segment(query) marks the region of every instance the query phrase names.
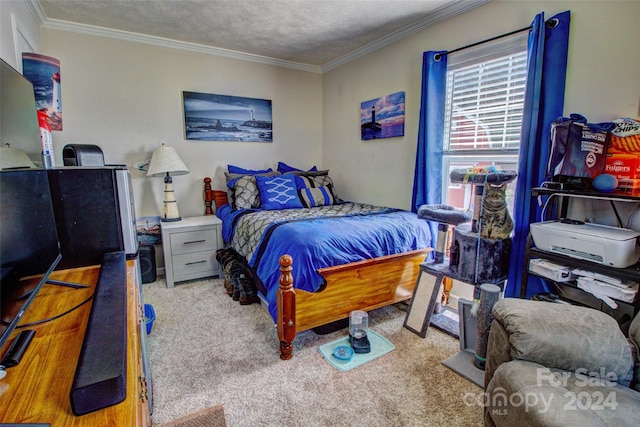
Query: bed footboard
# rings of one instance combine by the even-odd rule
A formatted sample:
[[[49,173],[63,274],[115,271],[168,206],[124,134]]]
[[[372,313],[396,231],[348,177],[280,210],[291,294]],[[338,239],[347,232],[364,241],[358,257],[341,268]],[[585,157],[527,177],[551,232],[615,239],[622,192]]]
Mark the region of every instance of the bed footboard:
[[[277,328],[281,351],[280,358],[284,360],[291,358],[293,345],[296,333],[348,317],[352,310],[363,310],[368,311],[388,305],[407,300],[412,297],[421,264],[432,249],[428,248],[356,262],[340,266],[324,268],[318,271],[325,280],[326,286],[318,292],[308,292],[294,289],[291,273],[293,260],[289,255],[283,255],[280,259],[280,287],[277,298]]]

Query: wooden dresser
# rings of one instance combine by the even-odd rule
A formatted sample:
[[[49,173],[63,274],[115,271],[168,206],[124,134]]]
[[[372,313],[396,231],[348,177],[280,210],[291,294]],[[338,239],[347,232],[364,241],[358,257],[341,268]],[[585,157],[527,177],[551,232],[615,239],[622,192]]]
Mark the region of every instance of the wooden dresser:
[[[50,321],[25,328],[35,330],[36,334],[19,365],[7,369],[7,376],[0,381],[0,423],[42,423],[57,427],[78,426],[151,426],[150,407],[148,400],[147,383],[143,368],[143,309],[139,292],[138,276],[134,262],[130,260],[127,264],[127,380],[126,399],[119,404],[80,416],[72,415],[70,393],[91,307],[91,301],[81,304],[93,295],[100,267],[95,266],[59,271],[52,274],[51,279],[90,285],[90,288],[76,289],[46,284],[24,314],[21,325],[54,317],[71,309],[69,313]],[[6,347],[0,350],[3,355]]]

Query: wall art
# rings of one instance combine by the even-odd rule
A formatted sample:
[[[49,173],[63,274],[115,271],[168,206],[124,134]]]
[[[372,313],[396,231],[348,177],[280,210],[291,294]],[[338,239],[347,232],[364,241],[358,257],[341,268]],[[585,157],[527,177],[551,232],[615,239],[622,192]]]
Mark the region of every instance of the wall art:
[[[183,102],[185,133],[186,140],[213,141],[273,142],[272,124],[272,102],[269,100],[183,91]]]
[[[148,216],[144,217],[138,217],[136,220],[137,237],[140,245],[152,245],[161,243],[160,216]]]
[[[22,52],[22,59],[23,75],[33,84],[36,101],[36,107],[38,111],[46,112],[47,122],[52,131],[63,131],[62,120],[61,83],[60,62],[58,59],[38,54],[27,52]]]
[[[360,110],[361,120],[361,140],[367,140],[404,136],[405,106],[405,92],[404,91],[363,102],[362,101]]]

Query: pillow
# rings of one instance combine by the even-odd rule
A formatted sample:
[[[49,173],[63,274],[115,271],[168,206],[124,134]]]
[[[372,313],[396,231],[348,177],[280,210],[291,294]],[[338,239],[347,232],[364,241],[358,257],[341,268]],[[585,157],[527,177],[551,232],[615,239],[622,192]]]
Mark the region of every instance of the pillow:
[[[259,191],[259,195],[262,209],[271,210],[276,210],[294,208],[303,208],[296,189],[295,179],[294,175],[264,176],[257,175],[255,177]]]
[[[277,171],[278,171],[284,174],[284,173],[289,172],[302,172],[305,170],[300,169],[290,166],[283,162],[278,162]],[[317,166],[314,165],[309,171],[317,171]]]
[[[318,188],[324,186],[328,188],[334,199],[334,203],[341,202],[341,200],[336,193],[333,181],[328,174],[329,170],[322,171],[297,173],[296,174],[296,188],[299,190],[306,188]]]
[[[254,209],[260,207],[260,201],[259,192],[254,175],[245,175],[234,180],[233,191],[233,202],[234,209]]]
[[[233,210],[242,209],[260,208],[260,204],[259,193],[255,179],[255,175],[225,172],[230,203]],[[270,176],[278,175],[281,173],[272,171],[272,172],[257,175]]]
[[[305,188],[298,190],[298,194],[303,207],[307,208],[314,207],[333,205],[335,201],[332,193],[330,188],[326,186],[322,186],[318,188]]]
[[[288,175],[294,175],[296,180],[296,185],[298,189],[306,188],[310,188],[317,187],[315,183],[317,177],[327,176],[330,170],[323,170],[321,171],[294,171],[286,173]],[[320,180],[318,177],[318,181]]]
[[[274,170],[271,168],[263,170],[251,170],[228,164],[228,171],[229,173],[233,173],[247,175],[252,175],[271,172]]]

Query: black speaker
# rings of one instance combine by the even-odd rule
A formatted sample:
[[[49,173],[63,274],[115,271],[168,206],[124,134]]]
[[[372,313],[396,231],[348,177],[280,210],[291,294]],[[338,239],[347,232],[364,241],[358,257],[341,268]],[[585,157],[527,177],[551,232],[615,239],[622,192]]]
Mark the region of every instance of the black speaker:
[[[152,245],[139,246],[139,258],[141,270],[142,283],[150,283],[156,281],[156,272],[155,251],[155,247]]]

